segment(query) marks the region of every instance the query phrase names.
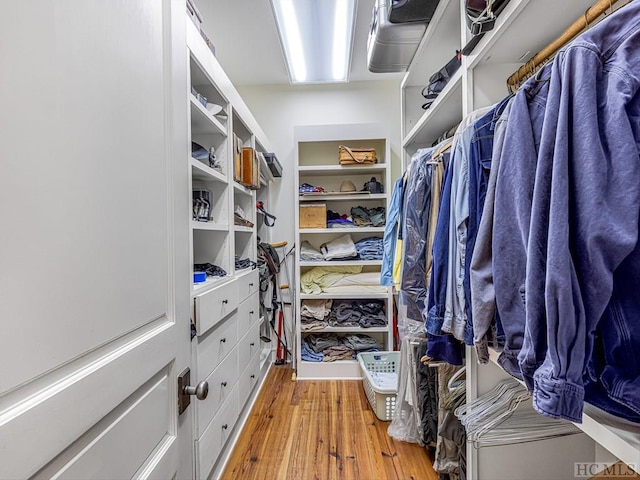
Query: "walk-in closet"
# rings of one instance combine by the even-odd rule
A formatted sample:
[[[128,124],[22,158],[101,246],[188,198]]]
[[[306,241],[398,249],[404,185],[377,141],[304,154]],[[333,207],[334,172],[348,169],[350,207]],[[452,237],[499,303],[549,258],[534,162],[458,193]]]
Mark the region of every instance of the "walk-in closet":
[[[47,479],[108,480],[589,480],[640,478],[640,0],[19,0],[0,0],[0,395],[0,480]]]

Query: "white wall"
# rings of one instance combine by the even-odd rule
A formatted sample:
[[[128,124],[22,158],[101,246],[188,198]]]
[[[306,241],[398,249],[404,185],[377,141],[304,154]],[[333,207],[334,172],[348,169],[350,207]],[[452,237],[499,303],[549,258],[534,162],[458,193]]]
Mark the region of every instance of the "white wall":
[[[285,240],[292,244],[294,237],[294,165],[295,157],[294,126],[359,123],[388,123],[391,142],[392,180],[398,177],[401,173],[400,106],[400,90],[399,81],[382,81],[380,82],[357,82],[346,84],[296,86],[287,85],[259,86],[237,86],[238,91],[268,137],[283,168],[284,172],[282,179],[273,185],[270,200],[265,199],[267,211],[277,216],[276,226],[272,232],[271,241],[276,242]]]

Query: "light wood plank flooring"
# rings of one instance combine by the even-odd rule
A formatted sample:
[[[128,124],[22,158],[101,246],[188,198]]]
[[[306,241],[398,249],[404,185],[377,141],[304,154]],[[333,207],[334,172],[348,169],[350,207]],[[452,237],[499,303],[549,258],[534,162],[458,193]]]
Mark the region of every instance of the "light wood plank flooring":
[[[386,434],[389,423],[378,420],[368,404],[360,381],[291,381],[291,368],[283,366],[271,369],[222,477],[226,480],[396,480],[437,480],[438,476],[432,469],[432,462],[423,447],[395,440]]]

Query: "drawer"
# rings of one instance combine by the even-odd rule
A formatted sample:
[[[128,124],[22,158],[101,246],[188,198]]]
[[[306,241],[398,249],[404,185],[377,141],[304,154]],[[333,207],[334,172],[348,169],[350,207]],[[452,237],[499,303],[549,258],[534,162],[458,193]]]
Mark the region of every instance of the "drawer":
[[[240,295],[239,301],[241,302],[250,296],[259,291],[259,282],[258,271],[259,270],[255,269],[237,279],[239,295]]]
[[[258,351],[252,358],[251,358],[243,372],[241,373],[238,381],[239,397],[239,405],[244,406],[251,394],[253,390],[258,383],[259,379],[260,361],[260,355]]]
[[[235,311],[216,326],[197,338],[197,374],[199,379],[204,379],[217,367],[221,360],[231,352],[237,343],[238,339],[238,313]]]
[[[240,341],[238,347],[240,371],[242,370],[247,363],[256,353],[260,351],[259,323],[255,323]]]
[[[260,315],[259,300],[259,294],[257,292],[242,302],[238,308],[238,337],[242,337],[245,333],[249,331],[250,327],[257,323]]]
[[[200,438],[195,442],[198,459],[197,471],[199,472],[198,478],[202,480],[206,479],[214,467],[219,455],[232,432],[239,415],[240,407],[238,397],[238,387],[236,386],[231,392],[226,401],[222,406],[213,420],[206,429]]]
[[[237,308],[239,303],[238,294],[238,284],[235,279],[210,291],[195,297],[195,313],[197,330],[199,335],[204,333],[218,323]]]
[[[230,354],[225,357],[220,364],[206,379],[209,385],[208,397],[204,400],[196,402],[197,408],[197,420],[196,424],[197,432],[197,436],[201,435],[216,413],[227,398],[237,382],[239,374],[238,357],[238,348],[232,350]]]

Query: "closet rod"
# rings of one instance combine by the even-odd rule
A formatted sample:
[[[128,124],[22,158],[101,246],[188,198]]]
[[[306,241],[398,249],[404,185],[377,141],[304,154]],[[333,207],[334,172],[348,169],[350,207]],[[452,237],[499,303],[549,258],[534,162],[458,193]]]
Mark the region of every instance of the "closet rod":
[[[571,41],[583,31],[589,28],[592,24],[596,20],[609,9],[613,10],[613,5],[620,0],[599,0],[586,10],[584,15],[579,18],[560,36],[536,54],[508,78],[507,83],[509,89],[513,94],[524,81],[530,77],[565,45]]]

